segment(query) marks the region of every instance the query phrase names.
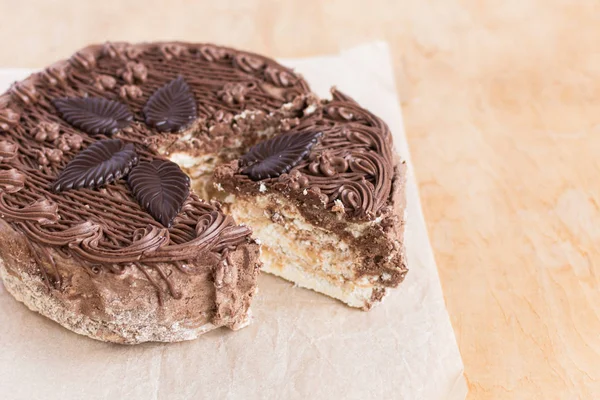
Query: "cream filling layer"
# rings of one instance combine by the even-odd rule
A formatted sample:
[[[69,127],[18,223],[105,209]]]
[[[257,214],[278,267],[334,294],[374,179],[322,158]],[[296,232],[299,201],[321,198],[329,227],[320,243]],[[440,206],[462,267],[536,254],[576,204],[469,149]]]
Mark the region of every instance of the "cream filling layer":
[[[370,279],[366,277],[356,278],[355,273],[360,259],[357,253],[343,240],[333,233],[308,223],[295,206],[277,194],[266,194],[247,199],[231,196],[225,207],[238,223],[243,223],[253,228],[253,235],[261,241],[262,250],[263,271],[276,275],[293,282],[299,286],[314,290],[340,300],[353,307],[367,308],[371,306],[374,288],[383,289],[376,281],[376,276]]]

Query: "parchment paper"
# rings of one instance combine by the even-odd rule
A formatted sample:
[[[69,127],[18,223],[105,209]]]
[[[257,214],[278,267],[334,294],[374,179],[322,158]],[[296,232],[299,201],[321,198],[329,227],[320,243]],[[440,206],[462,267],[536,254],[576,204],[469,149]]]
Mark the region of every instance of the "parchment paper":
[[[412,169],[409,163],[407,248],[409,272],[404,283],[378,306],[367,313],[349,308],[334,300],[265,274],[259,280],[260,291],[252,306],[256,318],[251,326],[237,332],[221,329],[208,333],[196,341],[173,344],[149,344],[130,347],[102,343],[77,335],[30,311],[11,297],[0,284],[0,397],[11,400],[30,399],[145,399],[372,399],[464,399],[467,392],[462,362],[444,303],[441,288],[420,205]],[[323,96],[327,95],[330,86],[335,85],[384,119],[393,131],[397,148],[404,158],[410,160],[387,47],[384,43],[374,43],[345,51],[338,55],[297,60],[282,60],[303,74],[316,92]],[[32,71],[16,70],[0,70],[0,88],[3,92],[11,83],[28,75]]]

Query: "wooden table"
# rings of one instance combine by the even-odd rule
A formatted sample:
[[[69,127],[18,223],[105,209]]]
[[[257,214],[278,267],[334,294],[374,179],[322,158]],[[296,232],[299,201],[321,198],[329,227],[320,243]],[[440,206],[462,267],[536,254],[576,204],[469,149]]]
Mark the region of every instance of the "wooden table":
[[[551,399],[600,398],[600,56],[600,5],[599,1],[508,0],[487,4],[477,0],[450,1],[392,0],[348,1],[342,0],[266,1],[196,1],[170,0],[159,6],[139,1],[107,0],[93,2],[57,0],[53,2],[0,0],[2,44],[0,67],[39,67],[66,56],[88,43],[118,40],[182,39],[192,41],[213,41],[285,58],[327,53],[375,39],[386,39],[392,47],[399,94],[403,104],[408,135],[429,230],[441,276],[447,304],[465,364],[471,399]]]

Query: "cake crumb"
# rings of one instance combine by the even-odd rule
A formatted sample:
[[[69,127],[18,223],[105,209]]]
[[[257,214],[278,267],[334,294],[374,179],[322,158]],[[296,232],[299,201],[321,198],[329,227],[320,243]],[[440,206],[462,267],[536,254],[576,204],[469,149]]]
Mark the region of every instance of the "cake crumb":
[[[337,199],[334,202],[334,206],[332,207],[332,211],[338,213],[343,213],[345,212],[345,208],[341,200]]]
[[[304,189],[302,193],[304,194],[302,195],[307,195],[308,193],[307,189]]]
[[[383,274],[382,272],[381,279],[383,281],[387,281],[391,280],[392,277],[390,273],[385,272]]]
[[[315,104],[311,104],[303,110],[303,115],[306,116],[310,115],[316,111],[316,106]]]
[[[260,193],[264,193],[267,192],[267,188],[262,182],[259,187],[259,191]]]
[[[282,224],[285,222],[283,217],[280,213],[276,212],[271,216],[271,218],[272,222]]]
[[[248,110],[243,110],[242,112],[234,116],[234,118],[236,121],[240,119],[244,119],[248,116],[249,112]]]

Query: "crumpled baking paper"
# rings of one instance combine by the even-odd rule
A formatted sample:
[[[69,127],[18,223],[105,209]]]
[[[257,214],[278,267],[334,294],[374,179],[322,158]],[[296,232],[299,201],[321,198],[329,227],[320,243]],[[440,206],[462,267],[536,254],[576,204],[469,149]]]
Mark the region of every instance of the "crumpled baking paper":
[[[237,332],[221,329],[209,333],[195,341],[172,344],[150,344],[127,346],[107,344],[74,334],[16,302],[0,284],[0,397],[12,400],[29,399],[142,399],[146,400],[215,399],[464,399],[467,392],[462,362],[447,312],[419,201],[418,192],[410,163],[400,107],[397,98],[389,53],[385,43],[374,43],[347,50],[338,55],[282,61],[301,72],[319,95],[327,97],[330,86],[334,85],[385,120],[393,131],[397,149],[409,163],[408,196],[408,219],[406,239],[409,272],[404,283],[369,313],[352,309],[339,302],[266,274],[260,276],[260,290],[252,306],[255,318],[253,325]],[[11,83],[28,75],[30,70],[0,70],[0,88],[3,92]]]

